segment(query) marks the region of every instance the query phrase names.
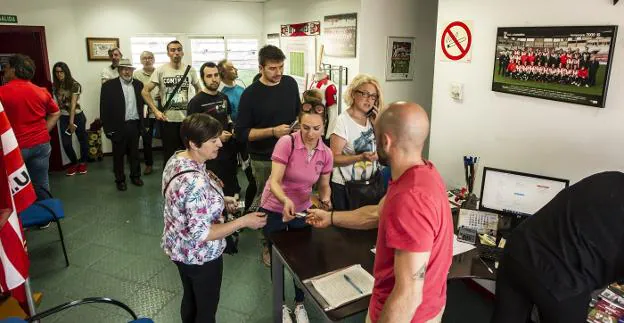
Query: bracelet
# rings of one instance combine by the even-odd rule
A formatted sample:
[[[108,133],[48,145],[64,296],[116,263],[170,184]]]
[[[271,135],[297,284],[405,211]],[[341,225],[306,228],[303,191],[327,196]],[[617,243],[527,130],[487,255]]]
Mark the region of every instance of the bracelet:
[[[333,227],[333,220],[334,210],[331,211],[330,219],[330,223]]]

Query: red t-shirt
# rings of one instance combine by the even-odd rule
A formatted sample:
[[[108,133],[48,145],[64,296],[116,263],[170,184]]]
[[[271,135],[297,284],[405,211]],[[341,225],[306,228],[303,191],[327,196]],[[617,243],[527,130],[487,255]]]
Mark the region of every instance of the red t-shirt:
[[[46,115],[53,113],[58,112],[59,108],[49,92],[44,88],[35,85],[29,81],[19,79],[15,79],[0,87],[0,101],[3,105],[18,142],[20,149],[30,148],[50,141],[50,136],[46,127]]]
[[[394,267],[394,249],[411,252],[431,252],[426,271],[423,289],[422,301],[411,321],[413,323],[425,322],[439,314],[446,302],[447,277],[452,260],[453,226],[452,217],[443,180],[432,163],[427,164],[410,168],[397,180],[390,183],[384,204],[380,216],[374,268],[375,283],[369,307],[369,314],[372,322],[377,322],[386,301],[394,287],[395,282]]]

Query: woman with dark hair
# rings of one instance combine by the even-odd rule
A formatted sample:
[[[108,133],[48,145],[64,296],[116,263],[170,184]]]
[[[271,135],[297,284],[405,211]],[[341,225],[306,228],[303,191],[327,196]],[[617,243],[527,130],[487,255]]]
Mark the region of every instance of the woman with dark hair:
[[[86,128],[86,118],[78,102],[81,91],[81,85],[72,77],[71,72],[67,64],[63,62],[56,62],[53,67],[53,93],[61,112],[60,121],[60,125],[62,144],[65,152],[71,163],[66,172],[66,176],[72,176],[77,173],[82,174],[87,174],[87,166],[86,162],[88,154],[88,148]],[[72,138],[74,133],[76,134],[80,145],[80,159],[79,161],[74,150]]]
[[[184,323],[194,322],[209,323],[214,322],[219,300],[223,268],[222,254],[226,246],[225,237],[242,228],[259,229],[267,223],[265,214],[258,212],[250,213],[225,224],[222,214],[225,207],[231,213],[237,208],[238,203],[235,198],[223,195],[222,183],[212,172],[206,171],[205,161],[215,159],[222,144],[219,138],[222,132],[222,127],[219,121],[204,113],[198,113],[186,117],[181,124],[180,136],[186,149],[175,153],[168,161],[163,172],[162,189],[164,200],[164,227],[162,245],[165,252],[176,265],[180,275],[184,291],[181,306],[181,318]]]
[[[331,209],[331,201],[330,176],[333,165],[333,158],[330,148],[323,143],[322,136],[324,132],[325,114],[325,106],[319,101],[314,100],[303,103],[298,119],[300,130],[290,135],[282,136],[278,141],[273,151],[271,174],[265,185],[261,200],[261,206],[260,211],[268,214],[267,224],[264,228],[263,232],[267,241],[270,233],[285,230],[306,227],[303,213],[312,206],[311,198],[313,185],[318,184],[319,199],[321,203],[321,207],[327,210]],[[308,317],[303,304],[304,298],[304,292],[295,285],[295,307],[294,312],[297,323],[308,323]],[[283,317],[283,322],[292,322],[289,309],[285,304],[282,311]]]

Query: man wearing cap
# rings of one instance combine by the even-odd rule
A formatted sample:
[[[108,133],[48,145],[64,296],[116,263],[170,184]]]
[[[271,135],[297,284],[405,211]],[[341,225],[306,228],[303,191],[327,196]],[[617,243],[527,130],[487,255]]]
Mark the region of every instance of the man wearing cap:
[[[11,124],[27,169],[32,181],[38,199],[44,199],[49,197],[49,181],[48,172],[51,149],[49,132],[55,127],[60,115],[59,109],[51,95],[46,89],[36,85],[31,82],[35,72],[35,63],[29,56],[17,54],[10,57],[4,68],[4,78],[8,83],[0,88],[0,101]]]
[[[111,59],[111,65],[107,66],[102,70],[101,75],[101,80],[102,84],[111,79],[117,78],[119,75],[117,68],[123,56],[119,48],[116,47],[109,50],[108,51],[109,58]]]
[[[141,93],[143,86],[142,82],[133,78],[134,68],[128,59],[121,59],[117,68],[119,72],[119,77],[107,81],[102,85],[100,99],[100,113],[105,135],[112,141],[115,181],[118,190],[123,191],[127,189],[124,170],[124,155],[127,154],[130,167],[130,178],[133,185],[142,186],[143,182],[140,178],[139,152],[138,147],[140,134],[143,127],[143,108],[144,102]]]

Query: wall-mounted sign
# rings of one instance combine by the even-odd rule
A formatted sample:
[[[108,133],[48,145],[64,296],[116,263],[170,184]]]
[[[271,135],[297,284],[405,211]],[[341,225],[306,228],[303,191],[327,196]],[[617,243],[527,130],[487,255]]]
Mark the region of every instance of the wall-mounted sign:
[[[315,21],[311,22],[293,24],[281,25],[281,36],[284,37],[312,36],[320,35],[320,21]]]
[[[0,14],[0,23],[17,23],[17,16],[15,15],[8,15]]]
[[[471,61],[472,27],[472,22],[456,21],[447,24],[442,33],[440,43],[443,54],[442,61],[454,61],[469,62]]]

